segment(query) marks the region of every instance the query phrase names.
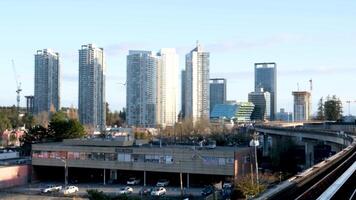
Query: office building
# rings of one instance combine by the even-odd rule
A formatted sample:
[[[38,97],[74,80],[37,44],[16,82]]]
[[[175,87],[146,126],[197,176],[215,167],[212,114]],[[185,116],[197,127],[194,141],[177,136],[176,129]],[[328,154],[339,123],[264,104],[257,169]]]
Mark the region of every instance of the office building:
[[[235,102],[237,103],[223,104],[216,104],[212,112],[211,113],[210,118],[212,121],[222,119],[229,121],[232,120],[236,122],[247,122],[251,121],[251,116],[254,109],[254,104],[250,102]]]
[[[42,50],[38,50],[35,56],[35,72],[34,95],[34,115],[42,112],[50,112],[50,111],[54,112],[60,110],[60,71],[59,54],[49,49],[44,49]]]
[[[127,123],[129,126],[148,127],[155,127],[157,123],[157,119],[156,115],[157,109],[156,107],[157,103],[157,68],[159,64],[159,59],[149,51],[132,51],[132,49],[127,57],[127,82],[126,95]]]
[[[263,121],[266,120],[270,120],[271,115],[270,117],[271,111],[270,113],[271,105],[271,96],[269,92],[266,92],[262,90],[259,92],[252,92],[248,94],[248,101],[254,104],[255,105],[254,110],[251,117],[252,120],[259,120]]]
[[[293,121],[293,113],[291,112],[286,112],[284,108],[282,108],[281,107],[280,112],[279,111],[276,115],[276,120],[281,121],[286,121],[288,122]]]
[[[291,93],[294,97],[294,121],[306,121],[310,120],[311,114],[311,96],[310,92],[304,91],[295,91]]]
[[[186,55],[186,69],[185,67],[186,74],[185,81],[186,79],[185,96],[185,118],[192,119],[193,123],[194,123],[200,119],[209,119],[210,105],[209,100],[210,102],[209,73],[209,52],[204,52],[200,44],[198,42],[197,45],[191,52]]]
[[[106,105],[105,90],[105,64],[104,57],[103,48],[95,47],[92,43],[87,45],[82,45],[79,51],[79,93],[78,109],[79,119],[82,124],[91,126],[98,130],[104,130],[106,123],[106,110],[105,103]]]
[[[277,73],[276,75],[277,68],[276,63],[271,62],[273,63],[255,63],[255,92],[260,92],[262,88],[265,91],[269,92],[271,96],[271,106],[269,115],[271,120],[275,120],[275,115],[277,111]]]
[[[156,115],[157,119],[157,124],[163,127],[169,126],[173,126],[177,120],[177,115],[178,81],[179,59],[174,48],[163,48],[157,54],[159,64],[157,68],[157,111]]]
[[[226,101],[226,79],[220,78],[213,78],[215,79],[210,79],[210,114],[214,108],[215,105],[220,104],[224,104]]]

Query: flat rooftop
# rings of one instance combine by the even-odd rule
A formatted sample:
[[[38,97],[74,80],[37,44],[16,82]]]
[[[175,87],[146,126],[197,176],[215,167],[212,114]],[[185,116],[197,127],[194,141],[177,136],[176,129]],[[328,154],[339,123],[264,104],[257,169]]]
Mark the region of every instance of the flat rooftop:
[[[129,148],[152,148],[159,149],[168,148],[173,149],[171,148],[178,149],[197,149],[195,150],[203,149],[208,151],[212,151],[216,150],[221,151],[233,151],[238,149],[247,148],[249,147],[241,146],[232,146],[234,147],[226,146],[217,146],[213,149],[202,148],[197,145],[196,146],[192,145],[180,145],[182,144],[176,145],[162,145],[162,146],[154,144],[147,144],[140,146],[136,145],[128,146],[118,146],[114,145],[112,146],[106,145],[102,146],[95,144],[97,145],[91,145],[87,143],[79,144],[74,143],[74,144],[66,142],[53,142],[49,143],[41,143],[33,144],[38,147],[44,146],[48,147],[49,146],[54,146],[71,147],[75,146],[88,147],[108,147]],[[93,140],[96,141],[98,140]]]

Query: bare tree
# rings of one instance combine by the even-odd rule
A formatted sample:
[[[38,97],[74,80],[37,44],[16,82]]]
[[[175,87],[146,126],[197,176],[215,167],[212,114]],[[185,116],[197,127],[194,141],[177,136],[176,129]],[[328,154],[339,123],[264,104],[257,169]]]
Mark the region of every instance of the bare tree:
[[[35,123],[42,126],[46,128],[48,128],[49,120],[49,116],[48,112],[44,111],[39,113],[35,116]]]
[[[93,135],[96,129],[95,128],[93,125],[85,124],[87,125],[83,125],[85,130],[85,134],[88,135]]]

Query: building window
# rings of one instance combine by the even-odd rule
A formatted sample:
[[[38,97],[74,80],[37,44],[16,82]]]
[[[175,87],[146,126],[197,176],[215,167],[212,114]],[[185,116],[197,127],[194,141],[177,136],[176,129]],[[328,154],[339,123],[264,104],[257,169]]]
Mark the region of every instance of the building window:
[[[131,154],[122,153],[118,153],[117,156],[117,160],[120,162],[131,162]]]

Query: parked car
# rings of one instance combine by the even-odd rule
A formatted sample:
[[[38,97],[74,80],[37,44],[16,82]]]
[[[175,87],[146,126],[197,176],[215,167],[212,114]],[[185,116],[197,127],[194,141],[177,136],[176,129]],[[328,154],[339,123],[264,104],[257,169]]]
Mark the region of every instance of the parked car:
[[[151,193],[152,196],[161,196],[165,194],[166,194],[166,189],[162,187],[157,187],[159,188],[155,188]]]
[[[79,191],[79,188],[75,186],[66,186],[63,190],[63,194],[65,195],[75,193]]]
[[[153,188],[143,188],[139,191],[139,195],[147,195],[151,194],[151,193],[153,190]]]
[[[223,184],[223,188],[232,188],[233,184],[230,182],[224,182]]]
[[[61,190],[62,190],[62,186],[52,185],[48,185],[40,191],[43,193],[56,192],[57,192]]]
[[[206,186],[202,191],[202,193],[201,191],[202,196],[207,196],[213,193],[214,192],[214,188],[211,186]]]
[[[169,181],[165,179],[162,179],[158,180],[158,181],[156,185],[158,187],[163,187],[168,186],[169,182]]]
[[[132,188],[128,186],[121,188],[119,192],[119,194],[131,194],[133,192],[133,188]]]
[[[134,178],[129,178],[127,182],[127,185],[136,185],[140,183],[140,179]]]

